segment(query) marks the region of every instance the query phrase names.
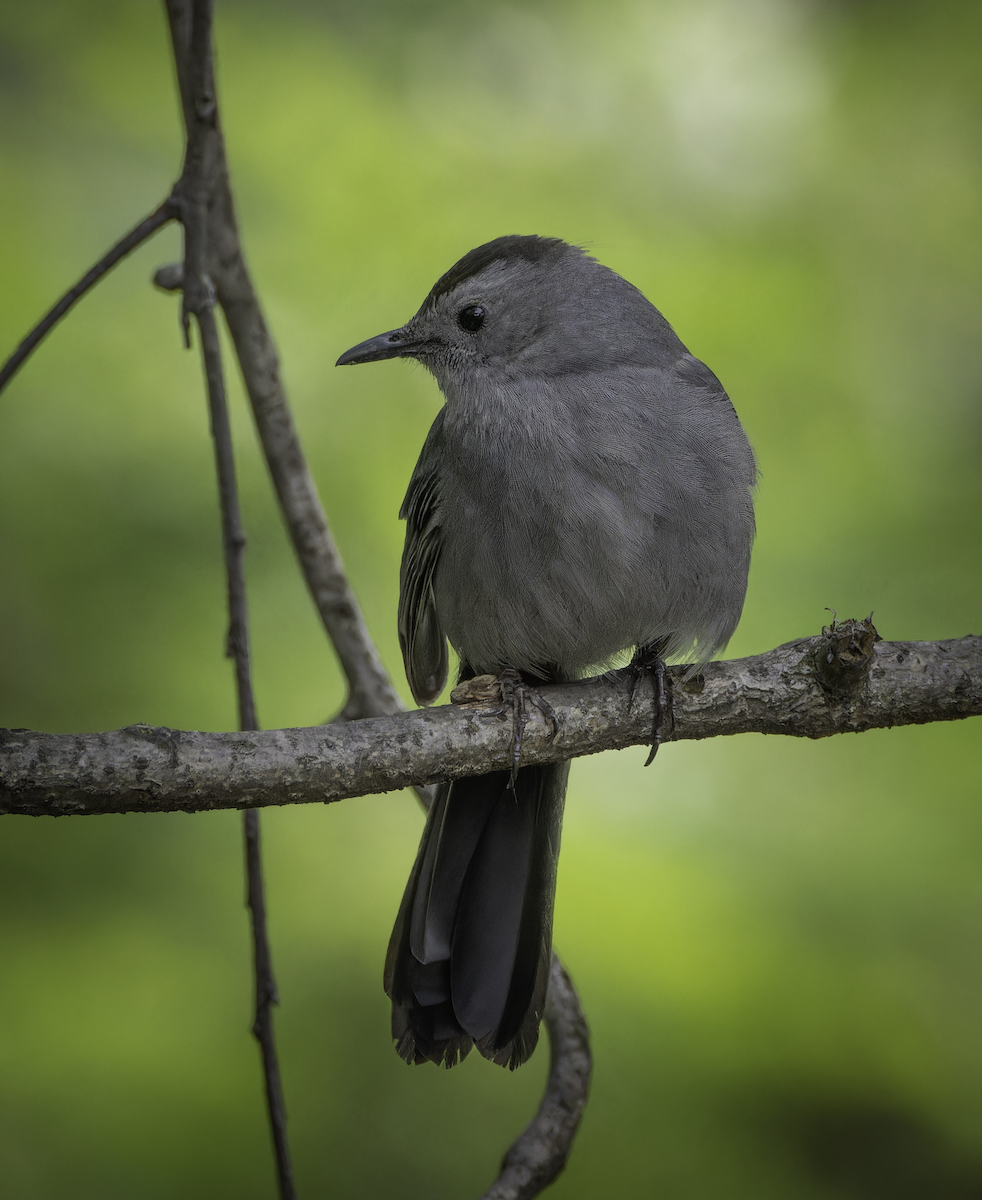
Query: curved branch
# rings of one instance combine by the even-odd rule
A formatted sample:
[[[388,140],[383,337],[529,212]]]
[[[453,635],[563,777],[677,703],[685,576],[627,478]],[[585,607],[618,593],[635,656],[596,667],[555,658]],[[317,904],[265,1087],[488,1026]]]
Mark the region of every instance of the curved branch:
[[[48,333],[85,293],[121,260],[165,224],[178,216],[173,202],[169,196],[157,209],[136,226],[107,252],[51,309],[26,336],[0,370],[0,393]]]
[[[455,704],[344,724],[248,733],[181,732],[138,725],[109,733],[70,736],[7,730],[0,735],[0,811],[33,815],[190,811],[332,801],[508,768],[512,742],[511,723],[495,704]],[[708,664],[703,675],[686,681],[684,666],[668,669],[671,697],[668,742],[753,732],[814,738],[884,727],[958,719],[982,714],[982,638],[973,636],[937,643],[878,643],[843,691],[829,681],[827,658],[834,644],[825,635],[785,645],[757,657]],[[631,701],[632,674],[626,669],[590,680],[542,688],[560,723],[555,736],[538,713],[530,719],[523,746],[523,764],[550,762],[648,742],[652,723],[652,702],[648,693]]]
[[[556,1179],[565,1166],[587,1101],[592,1064],[587,1023],[572,983],[558,957],[554,953],[544,1016],[550,1039],[551,1052],[550,1071],[545,1093],[536,1116],[506,1153],[498,1179],[480,1200],[530,1200]]]
[[[403,706],[387,675],[346,574],[306,460],[283,389],[276,350],[236,242],[236,253],[213,276],[240,364],[258,432],[282,512],[305,580],[348,682],[349,694],[340,719],[350,720],[399,712]]]

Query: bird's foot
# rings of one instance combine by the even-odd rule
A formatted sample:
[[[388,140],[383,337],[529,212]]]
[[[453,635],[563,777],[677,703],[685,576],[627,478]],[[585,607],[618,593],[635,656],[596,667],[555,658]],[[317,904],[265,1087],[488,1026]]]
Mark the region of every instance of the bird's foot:
[[[519,671],[513,668],[506,668],[496,677],[504,705],[498,711],[503,713],[510,707],[513,723],[512,762],[508,788],[514,790],[518,772],[524,734],[530,713],[530,706],[537,708],[550,728],[550,738],[555,737],[560,727],[553,708],[535,687],[526,683]]]
[[[668,698],[666,665],[661,655],[665,643],[659,643],[653,646],[639,646],[630,664],[632,678],[629,708],[633,706],[638,687],[643,678],[650,677],[652,681],[654,700],[652,739],[650,751],[644,766],[650,765],[664,739],[666,716],[668,712]]]

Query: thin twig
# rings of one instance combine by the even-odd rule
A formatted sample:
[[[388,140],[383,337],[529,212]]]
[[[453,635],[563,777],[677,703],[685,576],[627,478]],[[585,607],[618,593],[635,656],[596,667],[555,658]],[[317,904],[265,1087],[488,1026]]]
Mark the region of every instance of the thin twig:
[[[231,434],[218,335],[214,314],[209,306],[196,313],[202,344],[202,355],[207,385],[211,431],[214,443],[222,520],[223,543],[228,595],[229,624],[226,647],[226,656],[234,660],[239,711],[239,728],[245,731],[258,730],[258,725],[251,679],[250,650],[243,561],[246,544],[238,498]]]
[[[242,526],[224,381],[214,311],[209,304],[196,314],[202,345],[209,406],[222,513],[222,540],[228,587],[228,636],[226,652],[235,665],[235,687],[239,702],[239,727],[245,731],[259,730],[252,688],[248,620],[246,604],[244,560],[246,541]],[[246,875],[246,900],[251,915],[253,972],[256,984],[256,1014],[251,1028],[262,1052],[267,1106],[282,1200],[297,1199],[287,1136],[287,1117],[273,1025],[272,1004],[279,1004],[269,944],[262,859],[259,847],[259,815],[256,809],[246,809],[244,816]]]
[[[169,196],[157,209],[137,225],[117,243],[95,264],[82,277],[49,311],[24,338],[0,370],[0,393],[42,340],[79,299],[119,262],[160,228],[178,215]]]
[[[234,660],[241,731],[257,731],[258,725],[251,676],[248,622],[243,559],[246,545],[238,497],[231,432],[217,326],[214,314],[214,290],[205,269],[208,240],[208,136],[217,130],[217,114],[212,77],[211,36],[213,0],[193,0],[189,48],[184,43],[186,20],[174,27],[174,42],[187,130],[187,151],[184,171],[174,194],[179,201],[185,232],[185,259],[183,269],[182,322],[186,344],[190,344],[189,317],[194,314],[199,328],[217,470],[228,595],[229,624],[225,653]],[[248,905],[251,918],[255,990],[255,1015],[252,1031],[261,1049],[267,1103],[281,1200],[297,1200],[286,1130],[286,1114],[272,1019],[272,1006],[278,1002],[267,928],[258,810],[248,809],[243,816]]]
[[[243,561],[246,544],[239,508],[231,435],[217,330],[211,306],[196,314],[201,337],[221,503],[224,554],[228,592],[229,624],[226,653],[234,661],[241,730],[259,730],[251,679],[250,650]],[[264,1071],[265,1087],[281,1200],[296,1200],[286,1128],[286,1112],[276,1048],[271,1008],[278,1000],[268,936],[261,855],[259,812],[253,808],[244,812],[244,840],[248,903],[251,919],[255,990],[253,1033],[260,1046]]]
[[[230,427],[216,324],[211,303],[206,300],[204,309],[195,312],[201,339],[221,504],[223,541],[228,593],[229,623],[226,652],[234,661],[241,730],[256,731],[258,727],[251,677],[249,636],[243,560],[246,543],[240,514]],[[255,989],[255,1013],[252,1031],[260,1046],[264,1071],[265,1087],[281,1200],[295,1200],[296,1195],[286,1132],[286,1112],[276,1048],[271,1008],[278,1000],[268,936],[260,844],[259,812],[249,808],[244,814],[244,838],[247,884],[247,901],[251,918]]]
[[[244,828],[247,877],[247,901],[252,919],[255,992],[255,1016],[252,1031],[261,1048],[268,1110],[273,1140],[281,1200],[297,1200],[286,1128],[286,1112],[272,1019],[272,1006],[279,1004],[268,936],[260,840],[260,822],[258,809],[248,809],[244,814]]]

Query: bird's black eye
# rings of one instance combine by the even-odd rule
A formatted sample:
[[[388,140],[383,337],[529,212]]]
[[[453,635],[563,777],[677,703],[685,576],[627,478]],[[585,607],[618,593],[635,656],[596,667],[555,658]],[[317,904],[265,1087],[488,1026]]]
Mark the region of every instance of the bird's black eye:
[[[486,309],[480,305],[470,305],[463,308],[457,315],[458,324],[465,330],[469,332],[477,332],[482,326],[486,317]]]

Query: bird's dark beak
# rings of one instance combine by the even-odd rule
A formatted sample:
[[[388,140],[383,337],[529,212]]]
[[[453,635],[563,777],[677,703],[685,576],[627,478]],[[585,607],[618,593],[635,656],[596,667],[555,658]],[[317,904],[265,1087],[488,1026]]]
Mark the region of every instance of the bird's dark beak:
[[[423,343],[408,332],[407,326],[375,336],[353,347],[339,357],[336,366],[360,364],[398,357],[412,356],[422,348]]]

